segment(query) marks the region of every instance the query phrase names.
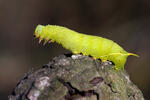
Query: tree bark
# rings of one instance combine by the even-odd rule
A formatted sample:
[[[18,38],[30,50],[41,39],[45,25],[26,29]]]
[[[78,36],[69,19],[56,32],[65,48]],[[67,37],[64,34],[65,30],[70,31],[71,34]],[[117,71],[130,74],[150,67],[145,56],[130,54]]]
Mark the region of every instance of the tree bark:
[[[129,78],[129,76],[125,70],[119,71],[114,70],[114,65],[110,62],[106,62],[104,63],[99,60],[95,60],[91,57],[79,55],[62,55],[52,59],[49,63],[45,65],[41,68],[24,76],[17,85],[10,96],[9,95],[9,100],[144,100],[142,93],[137,87],[137,86],[132,83]]]

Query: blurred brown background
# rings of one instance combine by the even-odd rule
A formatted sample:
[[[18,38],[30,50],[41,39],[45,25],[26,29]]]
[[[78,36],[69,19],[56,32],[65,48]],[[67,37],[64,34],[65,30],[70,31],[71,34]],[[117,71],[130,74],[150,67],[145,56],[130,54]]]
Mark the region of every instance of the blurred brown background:
[[[149,64],[150,60],[150,45],[150,1],[148,0],[0,0],[0,63],[0,100],[7,100],[7,96],[11,93],[12,89],[16,86],[18,80],[22,78],[26,73],[34,68],[40,67],[44,64],[48,63],[50,59],[58,55],[63,54],[69,52],[63,48],[59,45],[55,44],[51,44],[44,46],[42,44],[38,44],[38,40],[33,38],[33,33],[37,24],[52,24],[61,25],[83,33],[96,35],[108,38],[113,40],[118,43],[124,48],[128,51],[139,54],[140,58],[133,57],[129,57],[125,67],[130,75],[131,80],[141,89],[146,99],[146,100],[150,100],[150,68]]]

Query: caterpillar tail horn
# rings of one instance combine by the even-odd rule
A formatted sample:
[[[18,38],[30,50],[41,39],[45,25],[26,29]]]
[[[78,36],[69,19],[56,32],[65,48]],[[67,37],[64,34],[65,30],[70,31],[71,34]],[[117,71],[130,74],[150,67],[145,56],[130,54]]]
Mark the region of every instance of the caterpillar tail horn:
[[[139,57],[139,55],[132,53],[128,53],[128,56],[132,55],[133,56]]]

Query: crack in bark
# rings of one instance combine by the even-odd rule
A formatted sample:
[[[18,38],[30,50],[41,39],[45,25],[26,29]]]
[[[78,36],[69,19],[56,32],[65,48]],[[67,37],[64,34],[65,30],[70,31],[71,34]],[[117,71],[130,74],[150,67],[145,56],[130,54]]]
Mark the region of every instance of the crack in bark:
[[[128,94],[128,98],[134,97],[132,98],[136,99],[135,94]]]
[[[65,96],[64,95],[65,100],[72,100],[74,96],[76,96],[87,97],[85,96],[90,97],[93,95],[95,95],[97,99],[98,100],[99,100],[99,94],[94,91],[95,90],[81,91],[76,88],[72,86],[70,82],[66,82],[62,79],[58,79],[66,88],[67,86],[68,92]]]
[[[118,92],[113,90],[112,86],[112,82],[108,83],[104,82],[110,89],[113,93],[118,93]]]

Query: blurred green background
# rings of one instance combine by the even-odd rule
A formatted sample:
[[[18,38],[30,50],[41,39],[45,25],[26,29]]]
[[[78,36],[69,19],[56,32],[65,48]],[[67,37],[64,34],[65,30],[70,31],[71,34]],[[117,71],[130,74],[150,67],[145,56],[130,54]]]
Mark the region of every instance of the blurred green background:
[[[33,39],[33,33],[37,24],[41,24],[45,25],[50,24],[54,24],[64,26],[82,33],[101,36],[113,40],[119,44],[128,51],[139,54],[140,58],[133,57],[129,57],[125,66],[125,68],[128,72],[130,74],[130,78],[142,91],[146,100],[150,100],[150,67],[149,65],[150,59],[150,1],[149,0],[0,0],[0,63],[0,100],[7,100],[7,97],[11,92],[18,82],[27,72],[40,67],[44,64],[48,63],[50,59],[61,54],[70,52],[66,50],[59,45],[55,44],[47,44],[44,47],[42,44],[38,44],[38,39]]]

